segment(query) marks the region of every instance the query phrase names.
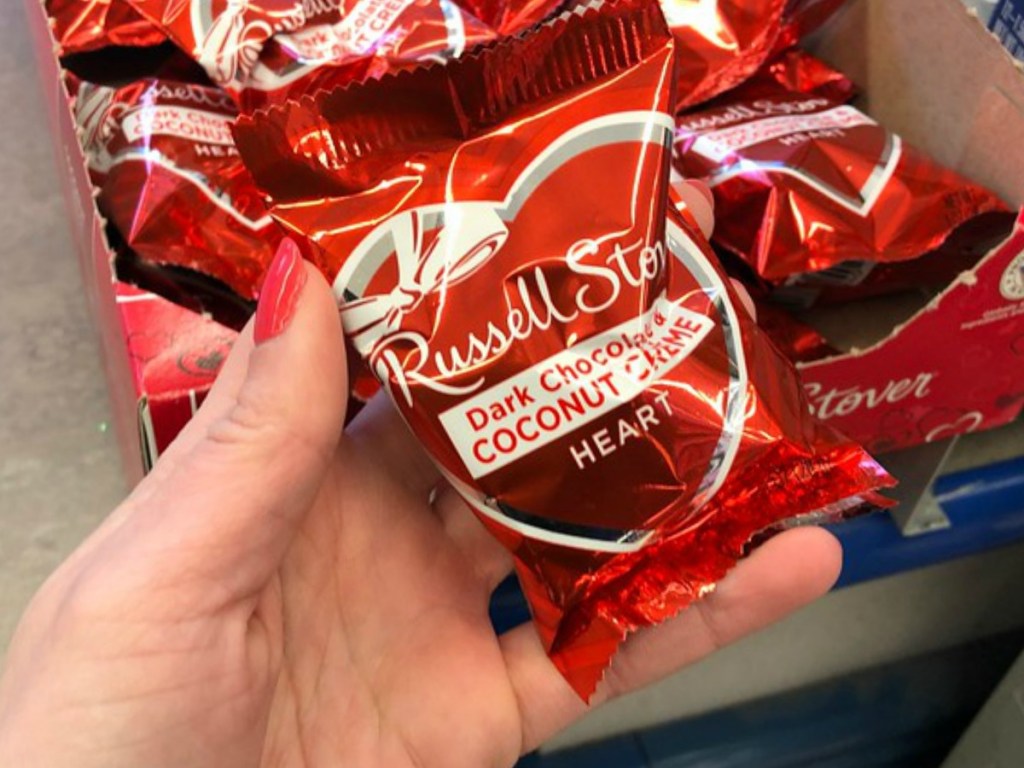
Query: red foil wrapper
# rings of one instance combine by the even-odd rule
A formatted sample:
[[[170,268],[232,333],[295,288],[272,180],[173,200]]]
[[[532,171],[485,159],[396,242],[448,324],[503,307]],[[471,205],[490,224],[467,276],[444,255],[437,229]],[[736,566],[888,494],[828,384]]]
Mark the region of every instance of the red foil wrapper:
[[[805,306],[819,300],[843,300],[946,282],[1006,234],[1013,218],[994,194],[931,160],[866,115],[836,98],[853,93],[842,81],[830,78],[824,64],[812,77],[794,76],[793,71],[808,71],[808,54],[796,54],[801,67],[768,69],[749,83],[678,119],[674,163],[679,174],[705,180],[714,191],[716,211],[715,243],[748,263],[760,278],[775,287],[774,296]]]
[[[682,110],[705,101],[738,85],[756,72],[768,59],[775,47],[781,31],[787,0],[661,0],[661,6],[679,48],[677,59],[678,90],[677,109]]]
[[[842,4],[843,0],[661,0],[661,5],[680,50],[677,62],[679,83],[677,109],[685,110],[738,86],[752,76],[776,54],[792,46],[823,23]]]
[[[844,103],[853,99],[857,94],[857,87],[846,75],[813,56],[798,48],[792,48],[782,53],[765,66],[759,74],[746,84],[744,91],[748,96],[752,95],[762,81],[767,84],[767,91],[765,95],[769,97],[778,92],[778,85],[786,90],[812,96],[823,96],[839,103]]]
[[[93,178],[100,190],[98,205],[139,259],[155,265],[185,268],[219,280],[244,299],[254,299],[281,237],[280,228],[271,220],[260,194],[239,157],[230,128],[237,111],[231,99],[219,89],[161,79],[147,79],[119,89],[79,82],[76,89],[75,110]]]
[[[786,309],[768,302],[756,302],[756,322],[784,356],[794,362],[809,362],[830,357],[839,353],[817,330],[796,318]]]
[[[557,9],[565,4],[562,0],[456,0],[456,3],[472,16],[500,35],[505,36],[515,34],[546,19]]]
[[[249,79],[265,46],[274,34],[295,32],[316,24],[338,22],[342,17],[344,0],[126,0],[138,11],[160,29],[183,50],[201,64],[213,81],[235,95],[239,94]]]
[[[239,120],[235,134],[244,159],[273,201],[272,214],[301,239],[335,287],[346,332],[445,475],[483,522],[512,553],[542,641],[554,663],[582,698],[590,697],[625,634],[671,617],[712,587],[742,555],[754,534],[786,521],[849,510],[892,481],[863,450],[812,419],[793,368],[758,332],[692,222],[668,206],[675,45],[655,0],[623,0],[572,13],[449,65],[424,68],[288,104]]]
[[[90,51],[109,46],[123,46],[142,47],[160,44],[167,39],[163,32],[131,7],[126,0],[46,0],[46,10],[53,23],[54,34],[62,56]]]
[[[821,26],[845,4],[848,0],[789,0],[784,14],[782,31],[776,49],[780,51],[794,45]]]

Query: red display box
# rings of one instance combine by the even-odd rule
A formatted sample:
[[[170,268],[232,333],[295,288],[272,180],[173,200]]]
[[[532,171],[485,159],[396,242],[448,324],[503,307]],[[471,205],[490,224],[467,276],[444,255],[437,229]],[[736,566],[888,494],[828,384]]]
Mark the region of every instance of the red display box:
[[[1003,425],[1018,417],[1024,399],[1024,213],[1009,238],[883,338],[844,355],[800,366],[815,412],[876,452],[892,450]],[[812,50],[853,77],[867,95],[864,109],[940,161],[993,189],[1018,209],[1024,204],[1024,76],[1007,53],[958,0],[853,0],[811,43]],[[236,334],[231,330],[157,296],[118,282],[77,134],[54,43],[40,0],[26,0],[64,188],[73,239],[77,243],[85,288],[100,334],[117,429],[129,478],[138,478],[175,436],[205,396]],[[874,311],[864,324],[885,323]],[[851,311],[850,324],[860,323]]]

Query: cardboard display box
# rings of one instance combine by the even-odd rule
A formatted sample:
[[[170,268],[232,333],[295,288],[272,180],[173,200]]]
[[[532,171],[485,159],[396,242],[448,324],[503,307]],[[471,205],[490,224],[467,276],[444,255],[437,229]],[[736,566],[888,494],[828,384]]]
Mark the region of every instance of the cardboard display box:
[[[904,314],[905,321],[852,353],[801,366],[815,412],[875,451],[893,450],[1005,424],[1018,416],[1024,401],[1024,214],[1010,237],[919,310]],[[995,38],[956,0],[851,0],[848,6],[810,42],[810,49],[851,76],[866,91],[865,111],[944,163],[992,188],[1017,209],[1024,205],[1024,76]],[[232,331],[161,298],[115,281],[102,218],[97,209],[48,24],[40,0],[26,0],[66,195],[73,236],[78,245],[84,281],[100,333],[116,423],[128,475],[134,479],[174,437],[203,398],[235,336]],[[853,311],[843,322],[842,334],[857,339],[860,321]]]
[[[854,306],[841,313],[847,327],[834,329],[847,339],[866,338],[867,344],[844,355],[799,366],[815,413],[878,453],[1004,425],[1018,416],[1024,401],[1024,213],[1009,238],[908,318],[901,307],[879,318],[876,304],[865,304],[861,315]],[[809,43],[810,50],[851,76],[866,94],[861,108],[939,161],[992,189],[1017,210],[1024,204],[1024,77],[1011,57],[959,0],[853,0]],[[876,342],[871,330],[887,317],[902,321]]]

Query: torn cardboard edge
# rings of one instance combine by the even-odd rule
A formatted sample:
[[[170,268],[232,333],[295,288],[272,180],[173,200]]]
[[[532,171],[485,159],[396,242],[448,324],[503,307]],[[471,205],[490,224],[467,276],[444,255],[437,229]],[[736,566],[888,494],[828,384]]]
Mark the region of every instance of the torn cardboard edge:
[[[920,322],[927,322],[929,314],[940,311],[944,302],[950,302],[960,287],[974,288],[979,285],[979,271],[991,272],[993,268],[1006,267],[1019,252],[1015,245],[1024,235],[1024,209],[1017,217],[1010,235],[980,260],[973,269],[962,272],[946,287],[927,298],[924,291],[920,294],[899,294],[855,301],[840,305],[825,307],[800,317],[801,321],[809,324],[827,340],[849,351],[820,360],[797,364],[801,370],[828,365],[831,361],[868,356],[885,349],[886,345],[898,338],[906,329]],[[875,328],[862,335],[841,326],[845,320],[875,320],[881,314],[883,319],[875,323],[888,329],[882,334]]]

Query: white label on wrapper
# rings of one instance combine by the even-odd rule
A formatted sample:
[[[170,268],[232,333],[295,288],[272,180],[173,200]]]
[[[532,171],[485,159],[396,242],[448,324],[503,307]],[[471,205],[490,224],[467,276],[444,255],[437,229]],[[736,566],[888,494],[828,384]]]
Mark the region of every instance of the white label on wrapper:
[[[697,138],[692,147],[693,151],[715,162],[722,163],[735,151],[795,134],[834,129],[844,129],[867,125],[877,125],[873,120],[855,108],[848,106],[840,106],[823,112],[803,115],[789,115],[769,117],[706,133]]]
[[[290,34],[280,35],[276,38],[279,44],[291,51],[302,63],[323,63],[349,56],[361,56],[370,53],[381,44],[384,37],[403,13],[413,4],[412,0],[361,0],[346,12],[340,22],[333,24],[314,25]]]
[[[715,324],[711,319],[660,298],[646,313],[589,338],[509,378],[440,414],[440,421],[471,475],[477,478],[497,470],[629,402],[691,354]]]
[[[173,136],[195,142],[234,147],[234,141],[229,128],[233,121],[231,117],[215,114],[208,111],[170,105],[148,105],[140,108],[125,116],[122,123],[122,130],[127,140],[133,143],[147,137],[160,135]]]

